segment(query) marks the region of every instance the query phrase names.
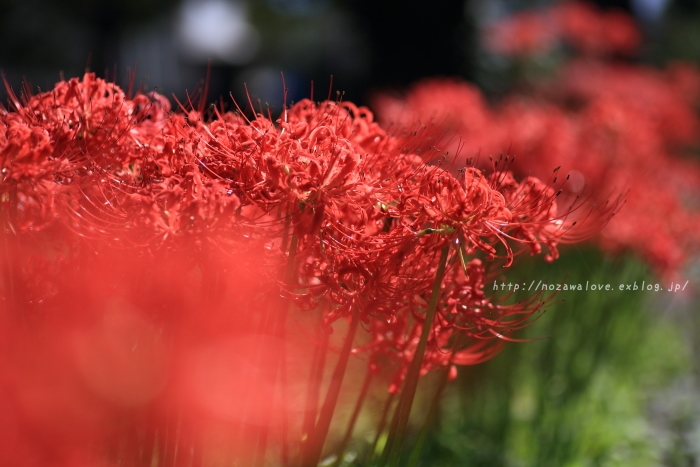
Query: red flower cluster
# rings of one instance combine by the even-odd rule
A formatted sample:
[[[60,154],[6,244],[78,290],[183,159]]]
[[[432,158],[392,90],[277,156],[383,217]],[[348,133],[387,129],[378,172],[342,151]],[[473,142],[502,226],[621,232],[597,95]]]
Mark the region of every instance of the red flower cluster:
[[[135,463],[158,457],[164,464],[204,450],[205,433],[231,433],[240,447],[250,445],[249,427],[265,441],[270,427],[287,426],[286,417],[298,409],[279,393],[281,384],[303,383],[280,378],[287,364],[313,359],[304,336],[315,335],[314,329],[288,332],[305,314],[318,313],[326,331],[341,317],[368,330],[353,353],[368,357],[372,366],[391,365],[395,374],[392,390],[398,391],[407,369],[417,358],[423,372],[487,360],[541,306],[539,301],[513,306],[495,304],[483,293],[487,267],[500,257],[508,266],[522,246],[537,254],[545,243],[549,261],[557,257],[557,243],[576,240],[609,219],[619,204],[582,213],[580,203],[562,211],[558,206],[556,180],[546,184],[531,177],[520,183],[504,168],[488,176],[471,166],[454,175],[417,149],[437,139],[435,127],[391,137],[374,120],[370,111],[346,102],[301,102],[284,111],[277,122],[259,113],[254,119],[212,108],[212,119],[195,109],[172,112],[167,99],[153,93],[130,98],[116,86],[91,75],[57,84],[54,90],[21,100],[12,95],[12,110],[0,113],[4,129],[0,134],[3,258],[2,340],[7,347],[0,357],[2,404],[16,448],[1,451],[13,465],[86,464],[108,461]],[[424,327],[430,328],[424,354],[416,351]],[[436,318],[425,321],[431,309]]]
[[[589,3],[578,1],[566,1],[538,11],[527,11],[514,15],[491,26],[486,32],[485,45],[491,50],[501,54],[517,56],[526,56],[546,53],[562,42],[572,46],[585,55],[631,55],[637,52],[640,45],[642,36],[632,19],[623,12],[617,11],[601,12]]]
[[[687,155],[700,145],[700,119],[696,110],[700,88],[700,70],[688,64],[674,64],[663,70],[613,63],[591,58],[579,58],[565,63],[553,78],[536,83],[535,92],[506,95],[498,105],[489,105],[476,86],[454,80],[434,79],[416,84],[402,100],[380,95],[375,104],[384,122],[417,119],[436,121],[461,139],[449,149],[453,152],[459,148],[463,157],[503,153],[516,154],[519,161],[512,166],[516,173],[546,177],[553,166],[562,166],[561,173],[570,175],[563,194],[564,200],[580,195],[585,184],[597,191],[608,186],[629,190],[626,206],[600,237],[601,245],[610,250],[633,249],[650,262],[662,275],[678,273],[686,261],[700,245],[700,215],[697,210],[700,182],[700,165]]]

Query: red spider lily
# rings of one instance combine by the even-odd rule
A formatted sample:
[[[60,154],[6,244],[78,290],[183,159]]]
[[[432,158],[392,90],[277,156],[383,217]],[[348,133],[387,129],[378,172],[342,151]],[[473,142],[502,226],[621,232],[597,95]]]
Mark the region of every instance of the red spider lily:
[[[620,11],[599,11],[591,4],[579,1],[566,1],[538,11],[524,11],[496,23],[487,30],[485,38],[486,47],[496,53],[513,56],[525,56],[547,53],[563,41],[584,55],[609,55],[613,54],[632,55],[637,52],[641,44],[641,33],[631,17]]]
[[[590,4],[583,2],[565,2],[553,7],[552,14],[556,19],[562,37],[586,54],[604,54],[617,53],[627,55],[635,54],[641,44],[641,33],[631,17],[620,11],[610,11],[604,12],[598,11]]]
[[[279,446],[285,460],[298,455],[302,464],[317,464],[351,353],[366,356],[376,370],[387,356],[395,376],[391,391],[402,391],[404,418],[420,374],[490,359],[543,306],[538,297],[517,307],[492,303],[484,292],[485,260],[494,267],[511,264],[520,246],[536,254],[547,244],[549,261],[557,256],[556,244],[589,235],[576,224],[578,204],[562,211],[555,186],[530,177],[520,184],[498,159],[490,176],[471,166],[457,176],[432,161],[438,150],[426,150],[445,133],[439,125],[407,126],[398,137],[384,131],[368,110],[349,103],[302,101],[283,112],[278,121],[260,114],[252,118],[215,109],[211,120],[195,109],[172,111],[166,99],[154,93],[127,98],[119,88],[88,73],[83,79],[58,83],[53,91],[12,101],[13,110],[1,114],[6,130],[0,136],[0,156],[6,168],[1,183],[3,326],[10,349],[0,361],[6,375],[0,388],[7,393],[18,448],[8,453],[8,463],[36,452],[26,465],[114,462],[142,463],[159,459],[177,466],[186,454],[221,451],[242,463],[264,462],[268,440]],[[309,394],[319,393],[326,348],[328,331],[343,319],[349,323],[321,410],[308,408],[303,425],[295,422],[302,411],[284,388],[309,384]],[[620,207],[614,202],[580,224],[597,227]],[[232,440],[234,447],[207,446],[213,436]],[[60,379],[55,396],[41,389],[52,378]],[[290,432],[303,441],[290,449]],[[61,423],[74,410],[75,422]],[[87,440],[80,435],[87,429],[95,434]]]
[[[601,244],[608,250],[634,249],[664,275],[675,275],[700,244],[696,226],[700,218],[695,208],[700,178],[700,167],[685,155],[689,149],[699,144],[697,128],[700,123],[695,107],[699,72],[690,65],[674,65],[663,71],[591,60],[574,60],[564,66],[553,80],[541,83],[535,95],[507,95],[499,105],[487,106],[483,97],[473,85],[439,78],[418,84],[407,94],[403,103],[385,96],[378,99],[377,108],[386,112],[387,118],[432,118],[460,136],[462,153],[469,157],[481,154],[513,153],[519,156],[510,168],[517,174],[533,175],[547,181],[553,166],[561,166],[559,183],[539,184],[534,199],[546,199],[554,194],[550,189],[562,190],[558,205],[580,202],[585,185],[596,191],[604,187],[616,187],[629,189],[626,206],[615,220],[599,237]],[[594,221],[589,229],[577,228],[557,240],[580,241],[601,226]],[[561,218],[567,226],[588,216],[582,210]],[[640,236],[636,234],[642,226],[650,235]],[[518,230],[520,235],[527,235],[529,228]],[[542,220],[556,217],[552,212]]]
[[[515,330],[523,328],[544,304],[537,295],[531,301],[513,306],[493,304],[484,292],[486,271],[482,261],[474,259],[463,267],[451,267],[442,284],[438,308],[428,341],[428,347],[422,361],[421,374],[451,367],[450,378],[456,377],[456,365],[468,365],[480,363],[496,355]],[[359,355],[370,353],[372,365],[381,360],[380,356],[387,357],[391,363],[399,364],[391,383],[390,392],[399,392],[408,368],[413,359],[425,318],[414,310],[407,313],[397,313],[393,320],[376,318],[371,321],[371,341],[353,351]],[[426,305],[423,298],[419,296],[414,298],[414,306]],[[470,340],[459,342],[455,339],[457,335],[466,336]]]
[[[556,32],[551,20],[546,15],[530,12],[526,12],[496,23],[488,29],[486,36],[486,43],[489,49],[505,55],[528,55],[540,53],[553,47],[557,38]]]

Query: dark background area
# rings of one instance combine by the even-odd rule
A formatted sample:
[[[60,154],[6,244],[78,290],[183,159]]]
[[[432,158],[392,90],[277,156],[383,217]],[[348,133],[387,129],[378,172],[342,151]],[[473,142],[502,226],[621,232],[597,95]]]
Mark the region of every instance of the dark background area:
[[[459,76],[489,87],[479,72],[479,30],[517,10],[552,3],[547,1],[481,0],[427,2],[418,0],[399,2],[364,0],[65,0],[1,0],[0,5],[0,68],[13,88],[17,90],[25,78],[34,91],[49,89],[61,78],[81,76],[86,68],[125,86],[132,75],[138,85],[183,99],[204,81],[211,60],[209,101],[231,93],[238,99],[244,99],[244,82],[253,98],[279,108],[282,102],[282,72],[289,92],[289,102],[310,96],[312,80],[316,99],[326,98],[332,77],[332,94],[343,90],[345,98],[364,105],[373,90],[400,89],[424,77],[440,75]],[[647,35],[646,57],[661,60],[680,57],[697,61],[700,55],[700,26],[697,20],[700,8],[695,0],[600,0],[595,3],[604,8],[620,8],[636,14]],[[2,89],[0,99],[6,102],[6,91]]]

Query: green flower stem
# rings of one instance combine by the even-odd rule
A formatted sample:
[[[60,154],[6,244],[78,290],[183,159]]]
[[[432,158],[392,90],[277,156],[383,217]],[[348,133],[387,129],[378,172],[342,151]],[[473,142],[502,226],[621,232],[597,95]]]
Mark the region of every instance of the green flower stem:
[[[286,351],[284,347],[287,310],[291,306],[280,301],[280,306],[270,310],[270,319],[272,323],[272,335],[280,340],[281,348],[275,354],[270,362],[265,362],[261,358],[262,365],[258,366],[258,372],[266,371],[270,376],[275,387],[281,382],[286,382]],[[289,253],[285,273],[285,284],[289,287],[293,287],[295,283],[295,259],[298,246],[298,239],[297,235],[292,235],[289,247]],[[269,435],[269,426],[267,425],[257,428],[256,466],[264,466]],[[286,384],[281,385],[279,396],[282,400],[286,400]],[[282,437],[283,443],[287,441],[286,420],[282,421],[283,430]],[[268,420],[271,414],[269,405],[265,411],[264,417]],[[286,452],[287,448],[282,450]]]
[[[286,357],[286,352],[284,347],[286,318],[286,313],[284,307],[272,312],[276,312],[275,321],[272,335],[277,338],[281,346],[280,351],[274,354],[269,369],[263,369],[272,376],[272,384],[275,388],[279,386],[280,392],[277,396],[284,400],[286,397],[286,383],[286,373],[285,369]],[[264,426],[258,428],[258,435],[255,466],[264,467],[270,428],[268,424],[264,424]],[[263,419],[268,420],[271,418],[271,406],[267,405],[263,413]],[[282,426],[283,428],[282,439],[284,444],[287,438],[286,427],[286,420],[283,420]]]
[[[404,399],[400,396],[389,425],[388,435],[379,461],[378,466],[383,466],[387,465],[391,451],[392,451],[394,444],[396,440],[396,436],[401,408]]]
[[[446,386],[449,379],[450,368],[455,355],[459,352],[467,339],[465,334],[461,333],[454,339],[451,358],[447,368],[441,374],[437,389],[430,406],[428,414],[420,431],[419,436],[411,452],[408,463],[408,467],[416,467],[418,463],[424,445],[430,432],[434,420],[437,415],[442,394]]]
[[[395,435],[391,447],[391,453],[388,466],[398,466],[400,461],[400,457],[403,440],[407,426],[412,404],[414,399],[420,375],[420,371],[434,317],[441,288],[442,280],[445,272],[449,249],[449,245],[442,249],[441,255],[434,285],[428,308],[426,314],[419,342],[408,372],[397,411],[398,411],[398,421]]]
[[[378,442],[384,430],[390,409],[394,399],[397,393],[390,393],[386,401],[377,427],[377,431],[375,436],[371,447],[365,460],[365,465],[369,466],[372,465],[372,462],[376,453]]]
[[[430,406],[429,410],[416,442],[411,452],[408,462],[408,467],[417,467],[423,447],[426,441],[438,410],[442,393],[447,384],[450,370],[449,365],[446,370],[442,372],[439,384]]]
[[[316,421],[318,409],[318,404],[326,359],[329,338],[319,321],[317,336],[320,342],[315,345],[311,371],[309,377],[309,383],[307,389],[305,415],[302,424],[302,434],[300,452],[304,452],[313,432]],[[329,305],[325,302],[320,310],[322,310]]]
[[[338,467],[341,465],[344,452],[351,437],[358,417],[363,405],[365,399],[368,394],[373,375],[373,370],[368,369],[361,391],[348,424],[344,437],[337,451],[337,458],[334,467]]]
[[[352,346],[359,322],[359,310],[357,306],[353,306],[353,312],[348,332],[338,361],[334,370],[325,400],[320,413],[318,422],[303,454],[301,465],[305,467],[313,467],[317,466],[321,456],[323,447],[330,425],[344,377],[352,348]]]

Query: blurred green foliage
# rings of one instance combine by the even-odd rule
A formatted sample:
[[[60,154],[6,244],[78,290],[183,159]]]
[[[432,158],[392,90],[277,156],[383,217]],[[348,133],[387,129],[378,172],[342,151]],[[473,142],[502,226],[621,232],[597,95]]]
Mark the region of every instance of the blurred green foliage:
[[[508,277],[529,283],[533,279],[548,283],[611,283],[611,291],[561,291],[537,322],[520,334],[524,338],[541,339],[530,342],[509,344],[499,356],[484,364],[460,369],[460,376],[443,394],[442,411],[423,450],[421,466],[616,466],[695,465],[684,441],[688,427],[681,427],[685,409],[672,390],[691,370],[690,349],[681,332],[682,310],[673,310],[673,295],[666,292],[619,291],[618,284],[660,282],[651,276],[641,263],[633,259],[608,259],[593,250],[572,250],[552,264],[543,264],[540,258],[534,258],[509,271]],[[662,416],[651,410],[660,403]],[[426,389],[424,397],[433,392]]]

